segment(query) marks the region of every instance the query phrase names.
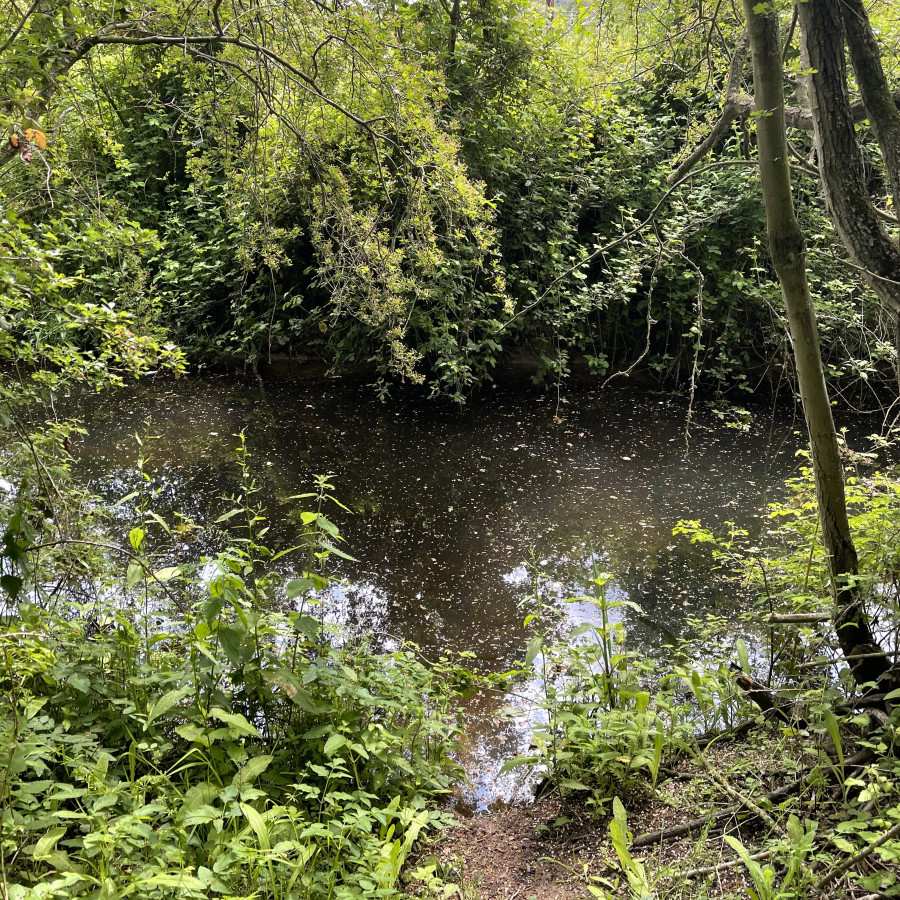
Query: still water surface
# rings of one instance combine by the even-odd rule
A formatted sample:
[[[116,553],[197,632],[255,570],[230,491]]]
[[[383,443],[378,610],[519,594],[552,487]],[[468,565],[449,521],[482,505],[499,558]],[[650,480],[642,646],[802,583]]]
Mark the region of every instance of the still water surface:
[[[310,490],[315,473],[331,473],[337,496],[353,513],[332,510],[355,562],[336,560],[335,570],[342,580],[324,600],[328,619],[348,629],[376,633],[382,641],[412,640],[427,654],[471,649],[479,667],[502,672],[522,657],[528,636],[521,622],[532,584],[528,560],[538,561],[545,596],[560,600],[583,593],[592,552],[603,570],[614,573],[612,593],[641,605],[644,616],[629,614],[629,642],[651,653],[685,632],[687,618],[705,610],[727,611],[733,601],[709,573],[709,557],[671,532],[679,519],[698,519],[711,528],[728,520],[750,525],[784,478],[796,468],[797,422],[761,414],[749,432],[737,431],[695,414],[689,453],[685,456],[685,401],[637,392],[627,386],[569,393],[559,405],[556,395],[497,389],[462,411],[406,399],[381,405],[368,388],[334,382],[272,384],[264,397],[255,383],[223,379],[147,382],[101,399],[84,398],[78,409],[88,433],[75,449],[80,472],[94,491],[113,501],[138,486],[136,433],[156,436],[144,446],[154,485],[161,488],[157,512],[177,510],[206,525],[233,506],[225,497],[239,489],[240,475],[234,453],[237,432],[244,432],[272,527],[266,541],[275,549],[290,546],[298,530],[297,504],[286,498]],[[515,783],[494,777],[502,760],[519,752],[524,730],[491,716],[492,699],[480,698],[473,706],[472,742],[466,761],[473,783],[467,800],[477,809],[511,794]],[[217,545],[214,532],[181,552],[200,555]],[[590,607],[574,603],[566,608],[571,619],[590,617]]]

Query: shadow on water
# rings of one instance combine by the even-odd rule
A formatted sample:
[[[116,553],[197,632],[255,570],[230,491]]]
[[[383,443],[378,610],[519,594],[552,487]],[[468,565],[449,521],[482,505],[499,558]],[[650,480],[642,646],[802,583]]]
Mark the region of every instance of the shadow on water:
[[[418,643],[426,654],[472,650],[480,667],[502,672],[524,655],[523,605],[532,587],[527,562],[534,552],[546,590],[562,599],[583,593],[591,550],[614,577],[613,588],[642,607],[644,615],[629,614],[629,640],[649,652],[684,635],[687,618],[707,609],[727,612],[731,603],[709,571],[709,558],[671,531],[678,519],[698,519],[711,528],[728,520],[749,526],[779,483],[795,469],[796,423],[786,419],[740,432],[695,417],[689,456],[685,457],[684,402],[621,388],[574,392],[558,411],[556,397],[496,390],[464,411],[406,400],[381,406],[368,389],[333,382],[273,384],[262,399],[255,385],[232,379],[147,383],[110,397],[81,399],[77,408],[89,433],[75,449],[80,475],[105,499],[116,501],[138,485],[136,433],[143,434],[150,417],[149,469],[160,492],[158,505],[208,524],[231,506],[224,497],[239,489],[235,434],[244,430],[272,527],[266,541],[275,548],[290,546],[298,530],[294,495],[310,490],[314,473],[332,473],[338,498],[354,512],[334,516],[356,561],[337,560],[336,569],[343,582],[326,597],[327,617],[345,627]],[[496,718],[487,698],[472,704],[472,741],[466,762],[474,783],[469,801],[480,808],[513,791],[516,784],[495,778],[501,760],[515,754],[523,730]],[[181,552],[198,554],[212,549],[201,541]]]

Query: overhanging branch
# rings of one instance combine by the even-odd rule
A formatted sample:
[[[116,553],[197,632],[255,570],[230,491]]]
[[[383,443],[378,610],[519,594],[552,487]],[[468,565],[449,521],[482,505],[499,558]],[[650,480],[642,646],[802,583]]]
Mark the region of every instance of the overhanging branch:
[[[370,131],[375,123],[386,120],[384,116],[363,119],[324,92],[313,78],[289,61],[267,47],[242,37],[218,34],[196,35],[171,35],[147,32],[139,32],[135,34],[100,34],[89,37],[78,45],[73,63],[87,55],[95,46],[105,45],[194,47],[226,44],[250,51],[273,63],[298,79],[305,90],[359,126]]]

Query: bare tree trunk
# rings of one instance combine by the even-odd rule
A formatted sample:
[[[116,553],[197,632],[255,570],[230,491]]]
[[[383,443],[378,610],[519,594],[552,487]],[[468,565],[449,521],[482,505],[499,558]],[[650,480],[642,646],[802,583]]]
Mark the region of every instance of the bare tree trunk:
[[[828,211],[842,241],[863,273],[866,280],[887,308],[896,315],[900,311],[900,251],[885,231],[868,194],[860,149],[857,142],[850,108],[844,52],[844,26],[841,14],[841,0],[809,0],[798,5],[802,31],[812,69],[809,86],[815,140]]]
[[[862,0],[843,0],[840,7],[852,63],[864,104],[868,113],[871,126],[879,145],[884,162],[895,216],[900,217],[900,114],[884,73],[879,46]],[[895,369],[900,388],[900,309],[893,312],[895,332],[895,349],[897,354]]]
[[[900,112],[895,103],[883,69],[880,50],[864,5],[860,0],[842,0],[840,10],[858,86],[885,163],[895,214],[900,216]]]
[[[777,12],[768,4],[766,12],[755,12],[756,0],[744,0],[751,40],[756,108],[762,113],[757,120],[758,151],[770,251],[783,294],[790,329],[802,403],[809,436],[822,536],[828,559],[835,605],[834,622],[845,657],[860,653],[860,647],[876,647],[855,583],[859,567],[847,516],[842,467],[821,358],[817,325],[807,280],[804,239],[793,207],[784,114],[784,87]],[[890,668],[886,655],[859,660],[853,671],[858,682],[876,680]]]
[[[460,20],[461,10],[461,0],[453,0],[453,3],[450,15],[450,32],[448,44],[448,54],[452,64],[454,60]]]

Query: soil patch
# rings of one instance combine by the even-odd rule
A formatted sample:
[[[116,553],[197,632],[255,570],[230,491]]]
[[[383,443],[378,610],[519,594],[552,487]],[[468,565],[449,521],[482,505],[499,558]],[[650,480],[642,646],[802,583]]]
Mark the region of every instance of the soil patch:
[[[628,896],[627,883],[609,839],[609,818],[591,818],[586,811],[570,804],[564,806],[558,797],[548,796],[531,803],[513,806],[461,820],[460,825],[444,834],[434,851],[448,873],[465,887],[464,900],[583,900],[590,897],[589,884],[623,898]],[[752,853],[757,849],[755,829],[735,820],[725,823],[724,831],[705,839],[700,834],[634,851],[634,857],[644,863],[650,880],[660,879],[654,888],[661,899],[745,897],[746,876],[742,864],[703,876],[684,880],[676,874],[734,859],[734,854],[721,833],[737,835]],[[623,798],[628,812],[629,830],[635,835],[675,826],[729,801],[701,768],[684,760],[652,796]],[[722,745],[706,755],[723,772],[738,768],[758,771],[773,760],[768,740],[756,741]]]

